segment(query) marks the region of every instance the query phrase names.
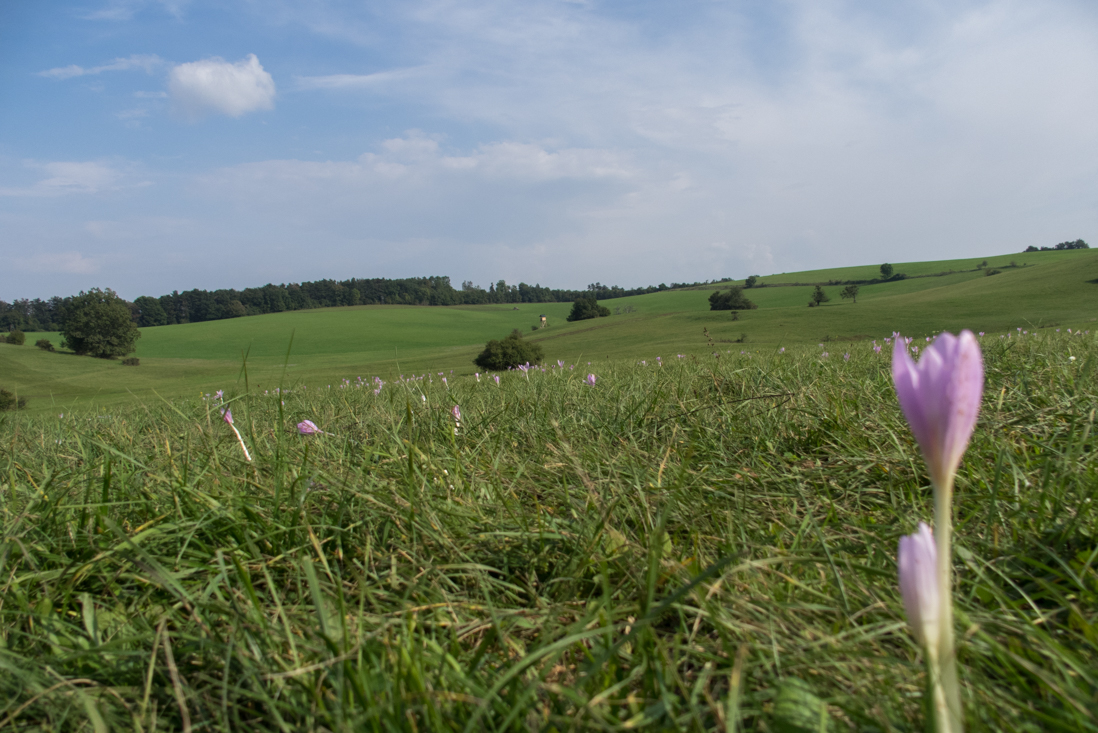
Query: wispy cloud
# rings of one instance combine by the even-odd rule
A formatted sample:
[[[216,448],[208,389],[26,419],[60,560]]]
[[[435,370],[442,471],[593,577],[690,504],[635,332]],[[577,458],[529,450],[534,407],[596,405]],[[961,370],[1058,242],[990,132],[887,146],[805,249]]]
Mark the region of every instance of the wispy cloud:
[[[158,55],[133,55],[126,58],[116,58],[111,62],[98,66],[85,68],[77,65],[71,65],[64,67],[59,67],[40,72],[37,75],[60,80],[91,75],[96,75],[108,71],[122,71],[134,69],[142,69],[148,74],[165,63]]]
[[[233,64],[217,57],[181,64],[172,68],[169,77],[169,90],[174,109],[183,116],[192,120],[200,118],[210,111],[237,117],[252,111],[272,108],[276,91],[275,84],[270,74],[264,70],[255,54],[250,54],[244,59]]]
[[[93,274],[100,270],[101,265],[99,260],[87,257],[81,253],[76,251],[47,253],[43,252],[24,257],[16,256],[10,259],[10,263],[14,270],[19,271],[37,273]]]
[[[316,76],[294,76],[295,89],[304,91],[311,90],[340,90],[371,89],[394,82],[404,81],[415,76],[423,76],[427,70],[423,66],[364,74],[339,74]]]
[[[94,194],[118,189],[126,185],[148,185],[147,181],[125,184],[125,172],[113,164],[101,161],[62,161],[48,162],[26,161],[23,167],[40,172],[41,177],[32,185],[21,187],[0,187],[0,196],[13,197],[54,197],[75,194]]]

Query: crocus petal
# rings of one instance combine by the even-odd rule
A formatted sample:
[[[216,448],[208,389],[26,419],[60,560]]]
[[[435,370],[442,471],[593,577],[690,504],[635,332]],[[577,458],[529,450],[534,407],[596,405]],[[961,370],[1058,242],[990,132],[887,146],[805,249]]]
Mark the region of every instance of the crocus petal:
[[[920,644],[936,650],[939,639],[939,596],[937,576],[937,554],[935,540],[929,527],[920,521],[917,533],[901,537],[899,544],[898,561],[899,584],[908,620],[914,635]]]
[[[897,339],[893,349],[892,374],[900,406],[922,451],[936,486],[946,486],[955,474],[974,429],[982,397],[984,373],[981,352],[975,336],[966,329],[958,338],[948,333],[941,334],[924,351],[918,363],[913,361],[902,339]]]
[[[322,432],[311,420],[305,420],[297,424],[297,428],[300,435],[310,435]]]
[[[226,408],[221,411],[223,419],[225,422],[231,425],[233,424],[233,419],[231,409]]]

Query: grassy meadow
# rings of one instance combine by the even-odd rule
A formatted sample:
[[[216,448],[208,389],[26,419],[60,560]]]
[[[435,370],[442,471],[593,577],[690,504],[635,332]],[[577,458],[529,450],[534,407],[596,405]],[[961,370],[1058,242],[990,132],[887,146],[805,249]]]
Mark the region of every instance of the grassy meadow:
[[[280,395],[226,383],[224,397],[253,460],[249,462],[210,398],[144,399],[96,412],[0,414],[0,668],[0,730],[563,731],[922,731],[924,676],[920,650],[907,630],[896,580],[896,541],[933,513],[927,474],[891,390],[888,349],[876,354],[867,341],[752,351],[709,348],[688,355],[606,360],[490,377],[432,377],[328,387],[298,385]],[[956,622],[968,731],[1098,731],[1098,464],[1095,460],[1096,336],[1062,327],[981,339],[988,379],[979,423],[958,478],[955,502]],[[293,426],[313,420],[324,433],[300,436]],[[972,282],[985,287],[1027,272]]]
[[[709,312],[707,297],[717,285],[699,290],[678,290],[604,301],[617,315],[570,324],[564,321],[572,305],[565,303],[440,307],[372,306],[311,310],[144,329],[136,347],[141,367],[36,350],[31,344],[42,336],[60,344],[59,334],[30,334],[27,346],[0,345],[0,386],[29,398],[29,409],[56,412],[166,397],[192,396],[233,385],[264,389],[301,384],[316,387],[338,383],[340,379],[379,376],[387,380],[430,370],[472,375],[474,358],[488,339],[503,337],[516,327],[543,346],[547,359],[573,362],[711,353],[714,349],[763,351],[803,344],[880,339],[897,330],[920,337],[946,329],[1001,332],[1017,327],[1084,326],[1098,315],[1098,251],[1035,252],[969,260],[896,264],[896,270],[914,276],[906,280],[861,287],[857,303],[840,299],[838,286],[825,288],[832,300],[819,308],[806,308],[812,286],[763,287],[746,291],[759,308],[733,318],[729,312]],[[764,281],[805,282],[874,277],[876,265],[763,277]],[[990,278],[974,268],[983,259],[1007,268]],[[531,332],[541,313],[548,316],[549,329]]]

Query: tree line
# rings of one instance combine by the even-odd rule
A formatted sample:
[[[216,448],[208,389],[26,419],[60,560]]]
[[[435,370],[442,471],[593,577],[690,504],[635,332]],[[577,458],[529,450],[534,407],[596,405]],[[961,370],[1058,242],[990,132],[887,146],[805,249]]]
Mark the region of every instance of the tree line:
[[[340,306],[386,304],[437,306],[441,305],[573,302],[578,298],[610,299],[661,291],[700,283],[677,283],[627,289],[595,282],[583,290],[557,289],[523,283],[512,285],[500,280],[485,289],[468,281],[463,282],[460,290],[453,287],[448,276],[398,279],[379,278],[317,281],[263,286],[241,290],[232,289],[175,291],[159,297],[141,296],[127,304],[136,325],[144,327],[199,322],[278,312]],[[66,311],[76,296],[56,297],[45,299],[20,299],[10,303],[0,300],[0,330],[18,330],[27,332],[63,330]]]

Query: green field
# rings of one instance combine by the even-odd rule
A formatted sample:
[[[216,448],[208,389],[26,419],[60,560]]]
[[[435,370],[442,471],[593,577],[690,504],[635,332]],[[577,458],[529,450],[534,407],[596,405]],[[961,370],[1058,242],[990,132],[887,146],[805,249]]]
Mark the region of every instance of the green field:
[[[718,352],[642,365],[631,359],[484,379],[390,381],[376,396],[370,387],[298,388],[278,396],[224,385],[250,463],[211,399],[135,400],[101,413],[0,413],[0,729],[44,731],[668,731],[923,731],[925,675],[921,651],[907,628],[896,579],[896,541],[933,512],[925,468],[895,400],[888,355],[851,342],[849,361],[827,343],[745,354]],[[1098,466],[1095,431],[1098,337],[1061,328],[982,339],[987,378],[979,422],[958,476],[955,500],[955,619],[968,731],[1098,731]],[[346,328],[378,310],[281,316],[196,327],[223,334],[243,323],[305,323],[303,317],[341,316]],[[472,312],[492,329],[506,326],[507,312]],[[294,425],[313,419],[324,434],[300,436]],[[609,335],[659,316],[598,328]],[[988,287],[1014,274],[949,287]],[[68,363],[92,360],[41,354]]]
[[[1088,327],[1098,312],[1098,251],[1036,252],[954,261],[895,264],[896,271],[917,275],[955,271],[951,274],[863,286],[856,303],[839,299],[839,286],[825,288],[833,300],[819,308],[806,308],[812,287],[764,287],[746,291],[759,307],[734,322],[728,312],[709,312],[707,298],[712,289],[680,290],[604,301],[621,315],[571,324],[565,322],[570,303],[446,307],[372,306],[301,311],[210,322],[143,329],[138,345],[139,367],[36,350],[30,343],[43,336],[60,343],[58,334],[31,334],[25,347],[0,344],[0,385],[30,399],[31,410],[115,403],[136,397],[192,395],[244,382],[245,353],[249,386],[265,390],[286,383],[325,386],[346,378],[381,376],[386,379],[427,370],[473,374],[472,360],[488,339],[501,337],[517,327],[544,347],[547,360],[573,363],[622,358],[649,359],[714,351],[767,350],[785,346],[882,338],[897,330],[920,337],[945,329],[1001,332],[1018,327]],[[876,276],[876,265],[763,277],[764,282],[808,282]],[[1018,265],[988,278],[974,267],[984,259],[997,266]],[[550,328],[534,333],[530,330],[542,313],[548,315]],[[715,342],[710,346],[703,328]]]

